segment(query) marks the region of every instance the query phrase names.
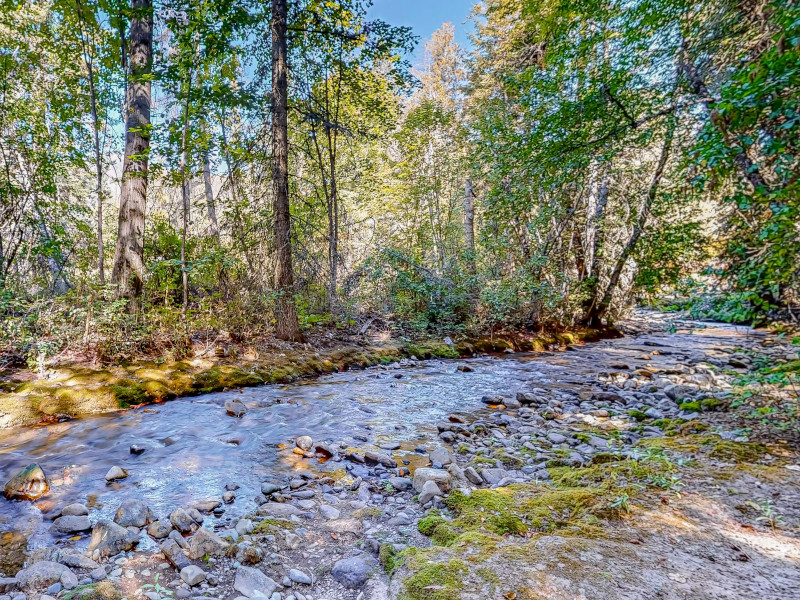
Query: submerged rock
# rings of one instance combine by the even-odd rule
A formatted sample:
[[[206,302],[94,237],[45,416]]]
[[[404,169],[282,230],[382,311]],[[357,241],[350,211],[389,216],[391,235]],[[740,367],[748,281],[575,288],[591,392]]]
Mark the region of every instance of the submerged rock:
[[[237,400],[231,401],[226,401],[224,406],[227,414],[235,417],[240,418],[246,414],[247,410],[246,406],[242,402]]]
[[[112,481],[127,478],[128,476],[127,471],[118,466],[114,466],[110,468],[105,477],[106,481]]]
[[[4,490],[4,496],[11,500],[27,500],[32,501],[38,499],[49,490],[49,484],[45,474],[41,467],[36,463],[32,463],[6,483]]]

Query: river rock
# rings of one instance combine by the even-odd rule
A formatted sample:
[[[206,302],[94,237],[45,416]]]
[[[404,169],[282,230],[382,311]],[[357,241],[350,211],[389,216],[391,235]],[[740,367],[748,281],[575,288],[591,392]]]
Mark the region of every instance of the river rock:
[[[88,516],[89,512],[87,507],[85,505],[78,503],[73,503],[63,508],[61,512],[61,516]]]
[[[131,549],[138,541],[138,535],[135,533],[111,521],[101,520],[93,527],[91,539],[88,548],[88,552],[92,553],[97,550],[101,556],[112,556],[124,551]]]
[[[118,466],[114,466],[110,468],[105,477],[106,481],[112,481],[127,478],[128,474],[126,470]]]
[[[238,400],[234,400],[230,401],[226,401],[224,404],[225,409],[227,414],[235,417],[240,418],[246,414],[247,410],[246,406],[242,402]]]
[[[366,462],[371,463],[375,463],[379,464],[388,468],[393,468],[397,467],[396,461],[387,455],[380,453],[372,451],[366,451],[364,457]]]
[[[361,535],[364,531],[363,523],[359,520],[354,518],[342,518],[340,519],[331,520],[323,524],[323,528],[329,532],[342,533],[350,533],[356,535]]]
[[[196,565],[189,565],[180,570],[180,575],[181,579],[190,586],[195,586],[202,582],[206,579],[206,573]]]
[[[406,477],[390,477],[388,481],[393,488],[398,491],[407,491],[411,489],[412,485],[412,480]]]
[[[334,520],[340,518],[340,511],[336,508],[330,505],[323,504],[319,508],[319,512],[325,518],[329,520]]]
[[[169,519],[173,526],[181,533],[190,533],[198,528],[198,523],[191,517],[187,511],[182,508],[177,508],[170,514]]]
[[[0,592],[9,592],[17,587],[17,581],[16,577],[7,578],[5,577],[0,577]]]
[[[215,533],[201,526],[189,541],[188,557],[193,560],[198,560],[206,556],[215,556],[223,553],[228,544]]]
[[[242,518],[236,524],[235,529],[238,534],[243,536],[249,534],[253,531],[254,527],[254,523],[250,519]]]
[[[353,589],[362,587],[369,577],[372,571],[370,566],[362,557],[353,557],[351,558],[341,559],[334,564],[331,573],[335,580],[346,587]]]
[[[291,516],[299,516],[302,511],[295,506],[290,504],[273,502],[268,502],[260,506],[258,510],[258,515],[280,518],[287,518]]]
[[[210,513],[222,505],[222,501],[212,498],[208,499],[202,500],[194,504],[194,508],[200,512]]]
[[[61,583],[66,589],[71,589],[77,585],[77,578],[73,572],[67,567],[56,562],[48,561],[44,561],[36,563],[16,574],[17,585],[21,590],[40,589],[44,589],[56,583]]]
[[[176,569],[181,570],[190,564],[187,556],[175,540],[171,538],[168,538],[160,544],[160,550],[168,562]]]
[[[87,516],[61,516],[53,521],[51,528],[53,531],[64,534],[72,534],[90,530],[92,527],[90,520]]]
[[[434,481],[442,492],[446,492],[450,489],[451,475],[446,471],[442,469],[424,468],[417,468],[414,474],[412,485],[417,492],[421,492],[426,481]]]
[[[448,451],[444,448],[439,447],[432,452],[429,456],[430,461],[433,463],[437,463],[443,466],[449,465],[452,461],[452,457]]]
[[[86,570],[94,570],[99,566],[96,562],[78,551],[74,549],[66,549],[68,550],[61,551],[57,561],[71,568],[74,568]]]
[[[278,492],[286,486],[279,484],[271,482],[266,482],[261,484],[261,493],[265,495],[265,496],[269,496],[274,493]]]
[[[439,497],[443,496],[443,492],[439,488],[437,484],[432,480],[428,480],[423,484],[422,489],[419,495],[418,499],[420,503],[424,505],[433,499],[434,497],[439,496]]]
[[[248,598],[260,597],[258,598],[269,598],[278,587],[276,582],[256,568],[243,566],[239,566],[236,571],[233,589]]]
[[[313,444],[313,439],[309,436],[299,436],[295,441],[296,447],[303,451],[308,451],[312,448]]]
[[[148,526],[147,531],[148,534],[155,539],[163,539],[169,536],[173,529],[172,524],[168,521],[157,520],[153,522]]]
[[[7,499],[14,500],[27,500],[32,501],[38,499],[49,490],[49,484],[45,474],[41,467],[36,463],[32,463],[7,482],[4,488],[4,495]]]
[[[475,485],[480,485],[483,483],[483,479],[481,477],[473,467],[469,466],[464,469],[464,474],[466,479],[470,482]]]
[[[230,504],[234,502],[236,496],[234,491],[227,491],[223,494],[222,499],[225,504]]]
[[[143,501],[138,499],[126,499],[119,507],[114,517],[114,522],[123,527],[135,527],[140,528],[145,526],[153,521],[153,516],[151,511],[147,504]]]
[[[509,472],[501,468],[485,468],[481,470],[481,475],[484,481],[489,485],[494,485],[498,483],[509,476]]]
[[[312,578],[307,574],[297,569],[290,569],[288,573],[289,578],[292,582],[297,583],[308,585],[312,585]]]

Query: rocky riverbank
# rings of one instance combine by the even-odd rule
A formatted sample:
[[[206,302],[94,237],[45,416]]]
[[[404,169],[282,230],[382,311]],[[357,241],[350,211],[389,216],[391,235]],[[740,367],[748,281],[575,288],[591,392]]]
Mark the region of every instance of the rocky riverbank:
[[[765,356],[778,366],[797,360],[795,347],[776,337],[742,330],[677,328],[672,334],[638,324],[639,335],[580,348],[550,358],[567,369],[555,379],[533,377],[519,383],[515,392],[481,396],[483,408],[453,413],[435,424],[438,435],[404,458],[396,454],[400,443],[374,437],[369,427],[353,439],[315,440],[303,434],[288,440],[278,452],[338,467],[327,472],[298,468],[291,475],[259,477],[260,494],[241,495],[249,481],[230,479],[215,494],[159,514],[150,508],[147,495],[120,501],[111,519],[101,518],[91,502],[46,508],[46,494],[31,507],[43,507],[56,543],[30,551],[3,554],[0,600],[218,599],[343,600],[395,598],[407,600],[629,598],[794,598],[800,583],[800,470],[797,448],[776,436],[754,439],[746,421],[734,422],[734,402],[741,392],[741,379]],[[463,379],[464,390],[493,363],[448,363]],[[375,376],[390,375],[387,382],[413,372],[417,364],[409,359],[376,368]],[[108,486],[124,485],[127,473],[122,469],[107,472]],[[242,517],[225,518],[237,504],[245,507]],[[389,411],[385,419],[404,418]]]

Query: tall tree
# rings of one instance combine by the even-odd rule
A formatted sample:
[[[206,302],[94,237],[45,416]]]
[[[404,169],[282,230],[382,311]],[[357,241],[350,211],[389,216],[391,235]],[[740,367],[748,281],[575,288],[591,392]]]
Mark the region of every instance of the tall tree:
[[[148,177],[148,164],[150,144],[151,110],[151,81],[153,50],[153,9],[152,0],[131,0],[131,7],[129,39],[129,64],[130,72],[127,90],[125,119],[126,127],[122,182],[119,211],[117,240],[112,275],[112,281],[118,285],[118,295],[131,301],[131,310],[138,311],[143,288],[144,266],[143,249]]]
[[[276,334],[280,340],[301,341],[303,336],[300,330],[295,300],[294,277],[292,261],[291,228],[291,219],[289,198],[288,141],[288,101],[287,4],[286,0],[273,0],[271,20],[272,55],[272,163],[274,218],[275,288],[277,293],[276,310]]]

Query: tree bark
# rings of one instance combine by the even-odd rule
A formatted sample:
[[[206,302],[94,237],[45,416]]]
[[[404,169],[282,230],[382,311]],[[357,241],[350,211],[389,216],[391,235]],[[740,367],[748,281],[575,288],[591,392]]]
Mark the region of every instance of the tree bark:
[[[129,59],[130,77],[126,97],[126,127],[125,148],[118,225],[118,233],[112,275],[112,281],[118,285],[118,297],[131,300],[129,307],[132,312],[138,312],[141,306],[141,297],[143,289],[143,249],[148,173],[148,167],[151,91],[150,76],[152,68],[153,28],[153,13],[152,0],[131,0],[130,48]]]
[[[294,278],[292,262],[291,231],[291,220],[289,200],[288,151],[288,86],[287,41],[287,0],[273,0],[271,28],[272,49],[272,166],[275,222],[274,243],[276,255],[275,278],[275,285],[278,295],[276,303],[276,334],[279,339],[294,341],[302,341],[303,337],[300,330],[294,296]]]
[[[468,270],[470,274],[476,273],[476,260],[474,218],[474,203],[475,197],[471,178],[467,177],[465,184],[464,209],[464,232],[466,256]]]
[[[209,154],[206,150],[204,154],[203,173],[204,187],[208,217],[210,225],[210,234],[216,238],[219,245],[220,241],[220,233],[216,210],[212,184]]]
[[[616,262],[603,296],[599,303],[591,308],[587,317],[587,321],[590,326],[597,327],[602,324],[602,320],[608,311],[623,270],[627,260],[635,249],[638,242],[645,229],[652,205],[656,198],[658,189],[662,179],[666,165],[668,161],[674,136],[675,122],[673,118],[668,126],[660,156],[641,209],[639,213],[632,233]]]

